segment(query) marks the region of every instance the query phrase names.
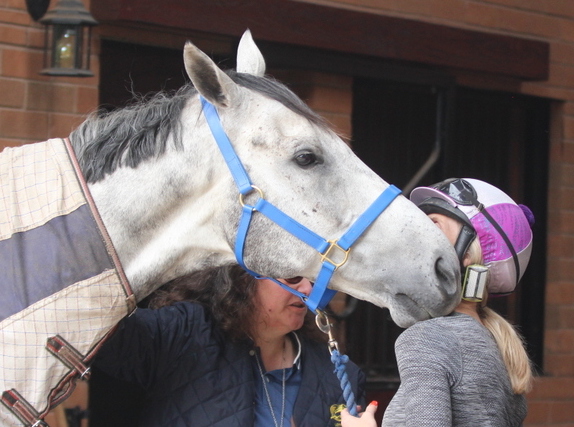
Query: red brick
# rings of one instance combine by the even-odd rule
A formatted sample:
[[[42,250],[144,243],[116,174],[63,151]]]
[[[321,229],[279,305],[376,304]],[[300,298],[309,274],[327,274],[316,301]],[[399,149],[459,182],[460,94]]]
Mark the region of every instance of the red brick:
[[[547,238],[547,250],[548,248],[547,257],[568,257],[572,258],[574,253],[574,235],[558,234],[549,234]]]
[[[556,353],[574,353],[574,329],[562,329],[560,330],[551,330],[546,332],[544,348],[549,352]]]
[[[574,45],[557,41],[554,41],[550,50],[550,62],[561,64],[565,64],[574,65]],[[571,3],[574,4],[574,2]]]
[[[30,142],[36,142],[31,140],[28,141],[20,139],[0,138],[0,151],[7,147],[14,147],[22,145],[23,143]]]
[[[557,22],[558,27],[559,26],[561,38],[564,40],[574,40],[574,25],[572,25],[572,20],[561,20]]]
[[[7,107],[13,107],[20,108],[24,106],[24,102],[26,89],[26,85],[24,81],[2,78],[0,76],[0,94],[2,94],[0,97],[0,106]]]
[[[574,264],[571,259],[567,258],[549,258],[547,262],[547,279],[555,281],[565,281],[571,279],[574,275]]]
[[[564,233],[574,233],[574,212],[565,210],[559,212],[558,218],[560,229]]]
[[[33,21],[29,14],[28,14],[26,10],[8,9],[0,9],[0,22],[15,24],[26,25],[26,26],[32,23]]]
[[[555,206],[556,209],[570,210],[574,211],[574,187],[567,187],[561,186],[558,190],[558,206]]]
[[[567,377],[563,378],[547,377],[543,377],[536,380],[533,390],[528,394],[528,399],[546,399],[550,400],[563,399],[574,399],[574,387],[572,387],[572,378]]]
[[[550,422],[559,423],[574,422],[574,405],[570,402],[564,402],[556,401],[551,403],[550,410]]]
[[[15,9],[26,10],[25,3],[20,0],[1,0],[0,5],[8,8]]]
[[[553,304],[547,303],[545,307],[545,317],[544,322],[545,330],[560,329],[560,321],[559,310],[560,304]]]
[[[48,134],[50,138],[61,137],[66,137],[77,127],[84,121],[84,117],[80,115],[64,114],[51,114],[50,126]]]
[[[574,283],[571,277],[571,280],[562,282],[552,282],[547,284],[546,291],[546,304],[557,304],[574,305]]]
[[[80,114],[87,114],[97,110],[99,103],[99,93],[97,85],[96,87],[78,87],[78,92],[77,103],[75,111]]]
[[[559,174],[559,178],[558,178],[562,186],[574,187],[574,165],[570,164],[562,164],[560,168]]]
[[[567,328],[574,329],[574,306],[564,306],[559,308],[559,320],[561,328]],[[572,387],[573,392],[574,391],[574,387]]]
[[[37,110],[51,112],[55,112],[74,113],[76,108],[77,87],[72,85],[61,85],[56,83],[42,82],[30,82],[29,87],[27,103],[27,107],[32,110]]]
[[[574,377],[574,354],[550,354],[546,353],[544,357],[544,370],[547,375],[557,377]]]
[[[564,116],[564,138],[574,140],[574,117],[570,116],[566,116],[565,118]],[[570,67],[570,74],[571,72],[574,76],[574,67]],[[574,86],[574,80],[573,78],[573,82],[572,86]]]
[[[45,139],[48,127],[48,118],[45,114],[30,112],[1,109],[0,112],[0,137],[33,139],[37,141]]]
[[[533,426],[537,425],[546,426],[550,418],[550,409],[551,403],[546,401],[539,401],[531,402],[529,399],[528,404],[528,413],[525,422],[525,426]]]
[[[44,49],[45,37],[45,28],[29,27],[28,32],[27,47],[40,49]]]
[[[4,76],[22,78],[26,78],[34,80],[47,80],[47,77],[44,77],[39,74],[43,67],[43,52],[40,50],[34,51],[30,50],[6,48],[2,50],[2,72]]]
[[[24,46],[27,41],[27,31],[25,27],[9,25],[4,25],[0,24],[0,43],[3,43],[11,45],[17,45]]]

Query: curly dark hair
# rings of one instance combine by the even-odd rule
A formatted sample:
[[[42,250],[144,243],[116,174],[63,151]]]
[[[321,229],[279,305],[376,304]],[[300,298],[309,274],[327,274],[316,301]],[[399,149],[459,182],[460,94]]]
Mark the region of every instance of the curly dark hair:
[[[257,311],[255,295],[258,281],[237,264],[229,264],[223,266],[206,268],[168,282],[151,295],[149,299],[149,308],[158,308],[182,301],[192,301],[203,305],[210,313],[214,322],[224,333],[229,340],[236,341],[250,339],[253,335],[252,327],[254,315]],[[301,335],[317,341],[326,341],[326,336],[316,327],[312,312],[308,312],[303,326],[299,331]]]

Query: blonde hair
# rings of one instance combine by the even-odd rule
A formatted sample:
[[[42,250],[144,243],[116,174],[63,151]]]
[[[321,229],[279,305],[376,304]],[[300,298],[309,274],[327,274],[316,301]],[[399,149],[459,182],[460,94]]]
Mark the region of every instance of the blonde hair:
[[[509,375],[513,391],[517,394],[524,394],[530,391],[532,387],[533,378],[532,365],[525,348],[523,339],[514,327],[504,318],[493,310],[486,306],[488,294],[488,282],[487,284],[484,297],[478,308],[478,313],[484,325],[492,334],[498,346]],[[467,254],[472,264],[480,264],[483,262],[482,257],[482,252],[478,238],[476,238],[469,247]]]

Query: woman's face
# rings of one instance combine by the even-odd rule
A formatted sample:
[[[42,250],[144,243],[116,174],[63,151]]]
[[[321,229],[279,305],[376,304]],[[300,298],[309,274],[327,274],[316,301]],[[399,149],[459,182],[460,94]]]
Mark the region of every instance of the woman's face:
[[[454,246],[461,230],[462,224],[458,221],[452,218],[442,214],[432,213],[427,215],[438,228],[442,230],[453,246]]]
[[[306,306],[299,297],[291,293],[272,281],[267,279],[257,280],[256,303],[259,308],[256,318],[257,327],[261,334],[283,335],[302,327],[307,310]],[[307,295],[311,292],[312,286],[308,280],[296,278],[288,281],[281,279],[277,279],[286,284],[297,291]]]

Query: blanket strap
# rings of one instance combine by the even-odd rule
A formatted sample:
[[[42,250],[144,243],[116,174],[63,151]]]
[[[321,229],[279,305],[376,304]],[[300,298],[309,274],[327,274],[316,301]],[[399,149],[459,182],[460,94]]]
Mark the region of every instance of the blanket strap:
[[[14,389],[3,391],[1,399],[2,403],[27,427],[48,427],[48,424],[43,421],[40,417],[40,415],[28,401]]]
[[[86,358],[63,338],[59,335],[47,338],[46,349],[66,366],[76,372],[75,377],[76,375],[81,379],[89,380],[90,372],[90,368],[85,362]],[[1,398],[1,402],[27,427],[48,427],[48,424],[42,420],[43,416],[15,389],[3,391]]]
[[[46,348],[52,354],[69,368],[75,370],[78,374],[80,379],[89,379],[90,373],[90,367],[84,363],[84,358],[80,352],[79,352],[63,338],[59,335],[57,335],[52,337],[48,338]]]

